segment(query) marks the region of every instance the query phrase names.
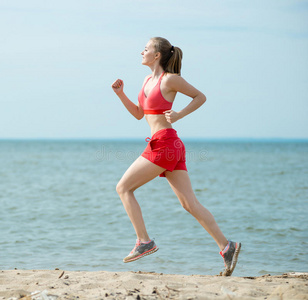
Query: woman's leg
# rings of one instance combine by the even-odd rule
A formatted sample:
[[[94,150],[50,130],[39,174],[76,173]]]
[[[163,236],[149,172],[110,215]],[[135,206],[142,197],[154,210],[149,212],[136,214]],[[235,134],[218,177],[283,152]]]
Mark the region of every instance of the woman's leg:
[[[139,187],[153,179],[163,172],[165,171],[165,169],[156,165],[148,160],[141,156],[136,159],[136,160],[127,170],[117,185],[116,189],[121,199],[125,209],[133,225],[138,239],[142,242],[149,241],[149,237],[147,233],[142,214],[140,207],[135,197],[133,192]]]
[[[175,193],[184,208],[195,217],[198,221],[207,231],[214,239],[221,250],[225,248],[228,242],[218,226],[213,216],[197,199],[193,191],[188,173],[183,170],[176,170],[172,172],[166,171],[166,177],[171,187]]]

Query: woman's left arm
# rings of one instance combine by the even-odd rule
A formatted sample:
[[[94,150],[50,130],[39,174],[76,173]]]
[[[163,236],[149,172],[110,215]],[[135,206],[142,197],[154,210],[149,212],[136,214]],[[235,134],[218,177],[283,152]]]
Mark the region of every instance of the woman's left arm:
[[[206,100],[206,96],[201,92],[184,80],[181,76],[175,75],[171,75],[168,79],[166,83],[169,89],[174,91],[179,92],[192,98],[193,100],[184,108],[181,111],[177,112],[170,110],[164,112],[166,118],[169,123],[173,123],[191,113],[197,109],[203,104],[204,104]]]

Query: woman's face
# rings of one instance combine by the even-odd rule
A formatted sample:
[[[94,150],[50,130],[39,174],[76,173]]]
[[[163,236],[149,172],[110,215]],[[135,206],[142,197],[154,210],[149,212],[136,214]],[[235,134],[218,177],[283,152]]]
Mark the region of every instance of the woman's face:
[[[142,57],[142,64],[144,65],[148,65],[148,66],[152,64],[157,60],[158,56],[159,56],[157,52],[155,52],[155,49],[151,40],[150,40],[145,47],[145,48],[141,53]]]

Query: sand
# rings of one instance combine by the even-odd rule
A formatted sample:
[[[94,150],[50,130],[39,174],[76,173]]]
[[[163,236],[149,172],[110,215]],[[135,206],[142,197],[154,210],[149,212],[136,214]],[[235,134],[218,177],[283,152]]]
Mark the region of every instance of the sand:
[[[308,273],[290,273],[277,276],[266,275],[259,277],[230,277],[195,275],[174,275],[138,272],[109,272],[103,271],[95,272],[52,270],[6,270],[0,272],[0,299],[46,300],[58,299],[126,299],[130,300],[137,299],[257,299],[308,299]]]

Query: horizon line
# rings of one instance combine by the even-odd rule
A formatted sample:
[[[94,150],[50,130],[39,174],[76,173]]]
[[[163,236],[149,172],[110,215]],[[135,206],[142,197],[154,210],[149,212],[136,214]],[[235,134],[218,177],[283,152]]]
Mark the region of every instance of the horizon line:
[[[21,138],[1,138],[0,136],[0,141],[124,141],[122,140],[131,141],[141,141],[145,138],[141,137],[100,137],[37,137],[29,138],[31,137]],[[191,141],[291,141],[308,142],[308,138],[300,137],[181,137],[182,140]]]

